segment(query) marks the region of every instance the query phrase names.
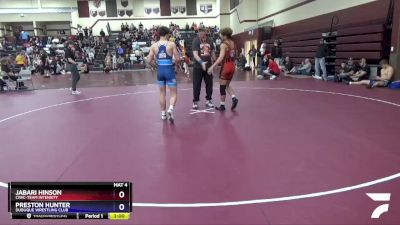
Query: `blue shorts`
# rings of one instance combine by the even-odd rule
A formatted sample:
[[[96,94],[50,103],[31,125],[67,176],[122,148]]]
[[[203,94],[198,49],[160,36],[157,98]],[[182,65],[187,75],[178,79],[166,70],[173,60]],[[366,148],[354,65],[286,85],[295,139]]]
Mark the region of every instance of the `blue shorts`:
[[[157,79],[159,86],[177,87],[176,77],[175,70],[173,66],[160,66],[159,64],[158,68],[158,72]]]

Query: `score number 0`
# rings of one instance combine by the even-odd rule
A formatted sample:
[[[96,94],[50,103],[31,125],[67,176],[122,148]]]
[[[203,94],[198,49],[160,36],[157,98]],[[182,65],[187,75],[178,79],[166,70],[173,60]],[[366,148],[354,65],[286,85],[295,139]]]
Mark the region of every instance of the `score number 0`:
[[[124,191],[120,191],[118,195],[119,197],[119,198],[123,199],[125,196],[125,192]],[[122,211],[125,209],[125,205],[123,204],[119,204],[119,210]]]

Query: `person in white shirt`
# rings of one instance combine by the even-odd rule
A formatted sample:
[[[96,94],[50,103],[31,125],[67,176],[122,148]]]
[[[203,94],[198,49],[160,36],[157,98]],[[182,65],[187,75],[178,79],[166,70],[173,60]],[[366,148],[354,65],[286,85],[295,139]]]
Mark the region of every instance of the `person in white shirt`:
[[[116,70],[117,68],[117,58],[116,54],[113,54],[112,59],[112,66],[113,68],[111,69]]]

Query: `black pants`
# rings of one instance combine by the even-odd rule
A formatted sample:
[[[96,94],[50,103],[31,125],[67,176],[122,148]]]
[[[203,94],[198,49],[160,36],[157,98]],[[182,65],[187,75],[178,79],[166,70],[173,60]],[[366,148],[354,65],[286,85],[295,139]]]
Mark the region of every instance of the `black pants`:
[[[203,70],[204,69],[195,67],[193,71],[193,95],[194,97],[193,102],[198,102],[199,100],[201,89],[203,78],[206,85],[206,100],[212,100],[213,84],[213,76],[208,74],[207,71],[203,71]]]
[[[80,75],[78,70],[77,65],[71,64],[69,65],[69,69],[72,75],[72,91],[76,91],[77,84],[80,79]]]

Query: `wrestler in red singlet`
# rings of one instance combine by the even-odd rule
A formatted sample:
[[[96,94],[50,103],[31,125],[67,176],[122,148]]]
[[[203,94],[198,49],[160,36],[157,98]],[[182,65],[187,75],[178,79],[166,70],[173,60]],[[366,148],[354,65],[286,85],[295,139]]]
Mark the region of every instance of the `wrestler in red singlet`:
[[[234,111],[237,106],[238,101],[233,90],[230,85],[230,83],[235,72],[235,56],[236,58],[235,44],[232,39],[232,34],[233,32],[231,28],[225,28],[221,30],[220,36],[223,40],[220,49],[220,54],[218,58],[212,66],[208,70],[208,74],[212,75],[212,70],[213,72],[214,67],[221,63],[222,63],[222,67],[220,73],[220,83],[221,105],[218,107],[216,107],[217,110],[224,111],[225,107],[226,91],[230,94],[232,98],[232,103],[231,110]]]
[[[225,44],[227,47],[225,51],[225,55],[223,60],[223,64],[221,68],[220,75],[220,79],[227,80],[231,81],[235,72],[235,45],[233,41],[224,41],[223,44]]]

